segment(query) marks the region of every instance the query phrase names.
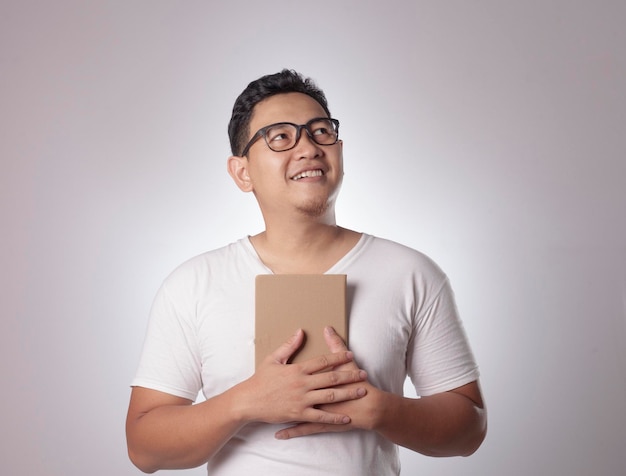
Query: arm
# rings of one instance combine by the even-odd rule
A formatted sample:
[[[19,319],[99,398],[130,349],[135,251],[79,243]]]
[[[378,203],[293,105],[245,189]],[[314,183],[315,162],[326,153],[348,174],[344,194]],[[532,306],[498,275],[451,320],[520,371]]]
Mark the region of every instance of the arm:
[[[449,391],[417,399],[407,398],[379,390],[379,399],[372,399],[378,407],[378,417],[373,428],[395,443],[429,456],[468,456],[476,451],[484,439],[486,432],[486,412],[483,405],[478,382],[476,381]]]
[[[320,423],[304,423],[278,431],[276,438],[284,439],[328,431],[344,431],[357,428],[376,431],[395,443],[426,455],[435,456],[447,456],[470,455],[481,445],[486,433],[486,415],[478,382],[474,381],[451,391],[416,399],[409,398],[383,391],[366,382],[367,395],[359,401],[332,404],[332,410],[350,415],[351,423],[341,427],[333,427]],[[346,347],[342,340],[331,330],[326,337],[329,347],[335,352]],[[348,363],[342,368],[348,368],[356,364]]]
[[[321,404],[362,397],[365,393],[363,386],[336,388],[341,385],[362,381],[367,375],[355,366],[345,369],[334,369],[352,360],[352,353],[345,350],[312,359],[298,364],[284,365],[296,349],[302,344],[303,333],[300,329],[296,334],[267,358],[253,376],[223,393],[196,405],[190,400],[141,387],[133,387],[126,423],[127,440],[129,456],[133,463],[144,472],[153,472],[159,469],[188,468],[198,466],[206,462],[242,427],[249,422],[283,423],[293,421],[320,422],[331,425],[347,424],[350,420],[347,415],[317,408]],[[333,369],[327,372],[317,373],[326,369]]]

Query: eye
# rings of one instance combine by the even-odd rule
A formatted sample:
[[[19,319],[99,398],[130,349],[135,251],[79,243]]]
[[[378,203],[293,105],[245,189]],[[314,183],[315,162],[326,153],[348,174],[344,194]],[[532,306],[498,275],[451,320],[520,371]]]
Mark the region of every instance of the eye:
[[[268,138],[271,142],[275,141],[286,140],[287,138],[287,134],[283,133],[277,133],[268,137]]]
[[[310,124],[309,129],[312,135],[320,138],[324,138],[327,140],[335,136],[335,130],[332,122],[328,120],[324,120],[320,119]]]
[[[293,127],[289,125],[284,124],[280,124],[269,128],[266,132],[266,140],[270,143],[275,143],[288,142],[292,140],[295,133]]]
[[[321,135],[328,134],[330,133],[326,127],[319,127],[313,130],[313,135]]]

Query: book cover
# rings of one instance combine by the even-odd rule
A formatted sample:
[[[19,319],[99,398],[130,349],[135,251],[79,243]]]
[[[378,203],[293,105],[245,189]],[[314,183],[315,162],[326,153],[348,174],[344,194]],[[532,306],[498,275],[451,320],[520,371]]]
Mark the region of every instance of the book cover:
[[[290,363],[306,360],[316,356],[329,353],[323,334],[324,327],[328,325],[333,326],[339,335],[347,342],[348,334],[348,327],[346,307],[346,275],[337,274],[281,275],[257,275],[255,286],[255,366],[287,340],[298,328],[302,328],[305,335],[303,345],[290,360]]]

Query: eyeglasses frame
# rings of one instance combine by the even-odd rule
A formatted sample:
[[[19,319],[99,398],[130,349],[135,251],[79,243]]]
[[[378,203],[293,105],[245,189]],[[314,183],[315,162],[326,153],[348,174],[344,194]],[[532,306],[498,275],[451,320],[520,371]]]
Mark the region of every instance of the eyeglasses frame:
[[[301,137],[301,132],[303,128],[309,137],[316,145],[327,146],[336,144],[339,139],[339,127],[340,123],[337,119],[325,117],[318,117],[308,121],[307,123],[300,125],[285,121],[271,124],[263,127],[256,132],[244,148],[240,156],[243,157],[247,156],[250,148],[255,143],[262,137],[265,141],[266,145],[274,152],[284,152],[292,149],[296,147]],[[268,129],[281,125],[290,125],[296,127],[296,138],[293,146],[283,150],[277,151],[271,147],[267,140],[266,133]],[[309,126],[313,123],[321,120],[329,120],[334,126],[334,130],[336,135],[334,143],[329,144],[319,144],[316,140],[309,129]]]

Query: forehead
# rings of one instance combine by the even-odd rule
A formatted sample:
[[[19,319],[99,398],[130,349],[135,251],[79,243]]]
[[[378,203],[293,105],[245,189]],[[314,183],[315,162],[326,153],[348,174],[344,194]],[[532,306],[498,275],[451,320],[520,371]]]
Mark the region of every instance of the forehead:
[[[297,124],[304,124],[309,120],[318,117],[326,117],[326,113],[320,104],[308,95],[301,93],[284,93],[272,96],[258,103],[254,108],[252,117],[250,123],[250,131],[252,133],[265,126],[279,122],[291,122]]]

